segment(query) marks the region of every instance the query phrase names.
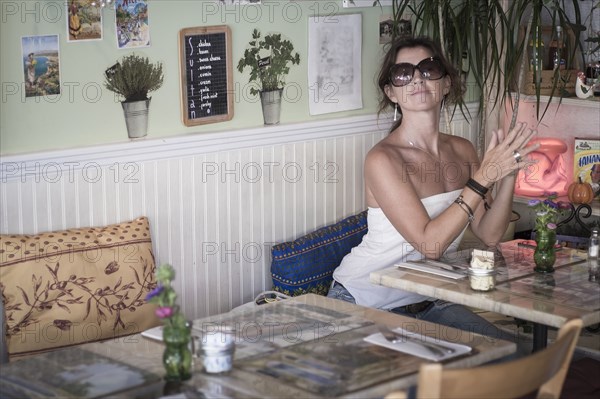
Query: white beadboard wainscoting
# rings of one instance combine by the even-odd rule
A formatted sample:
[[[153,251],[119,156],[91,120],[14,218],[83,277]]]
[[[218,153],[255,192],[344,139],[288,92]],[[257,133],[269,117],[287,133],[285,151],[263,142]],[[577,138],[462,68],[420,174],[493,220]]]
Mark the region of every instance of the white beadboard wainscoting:
[[[157,264],[171,263],[177,271],[176,286],[186,317],[196,318],[223,312],[253,299],[257,293],[271,288],[270,267],[270,248],[274,243],[290,240],[364,209],[362,170],[365,153],[388,132],[389,122],[370,115],[331,120],[161,139],[143,139],[120,144],[2,157],[0,165],[0,233],[33,233],[71,228],[112,224],[145,215],[149,218]],[[454,134],[473,139],[478,129],[457,113],[453,122]]]

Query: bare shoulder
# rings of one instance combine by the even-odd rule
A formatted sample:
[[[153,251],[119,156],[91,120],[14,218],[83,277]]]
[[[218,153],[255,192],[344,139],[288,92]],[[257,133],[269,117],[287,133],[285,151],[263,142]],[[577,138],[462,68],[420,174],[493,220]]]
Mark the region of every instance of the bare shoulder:
[[[402,148],[389,141],[384,139],[378,143],[367,153],[364,166],[364,176],[366,200],[368,206],[385,208],[390,212],[394,212],[395,206],[387,201],[391,198],[396,198],[410,196],[417,198],[412,187],[411,179],[406,174],[405,161]]]
[[[374,147],[372,147],[369,151],[366,156],[365,163],[365,167],[373,167],[378,168],[383,166],[392,164],[396,164],[403,161],[401,153],[394,145],[389,143],[385,139],[377,143]]]

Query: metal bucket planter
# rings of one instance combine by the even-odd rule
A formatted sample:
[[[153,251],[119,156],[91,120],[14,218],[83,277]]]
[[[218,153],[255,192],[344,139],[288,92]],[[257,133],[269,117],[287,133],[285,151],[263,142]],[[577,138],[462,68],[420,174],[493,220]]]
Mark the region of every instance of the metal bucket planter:
[[[260,95],[263,112],[264,124],[269,125],[279,124],[280,120],[281,107],[281,103],[282,93],[283,89],[276,89],[278,90],[266,91],[261,91]]]
[[[121,102],[123,109],[129,138],[139,138],[147,135],[148,117],[150,99],[146,100],[129,102]]]

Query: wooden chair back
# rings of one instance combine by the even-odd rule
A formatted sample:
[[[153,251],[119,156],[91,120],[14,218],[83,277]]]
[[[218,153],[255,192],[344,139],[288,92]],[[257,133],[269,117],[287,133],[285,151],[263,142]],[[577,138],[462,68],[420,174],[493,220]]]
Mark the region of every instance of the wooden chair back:
[[[577,340],[582,327],[582,322],[579,318],[568,322],[560,328],[557,339],[545,349],[520,359],[497,364],[467,369],[444,369],[441,364],[426,364],[422,365],[419,372],[417,397],[431,399],[459,398],[464,399],[476,399],[497,397],[508,398],[518,398],[531,393],[537,391],[537,398],[559,398]]]

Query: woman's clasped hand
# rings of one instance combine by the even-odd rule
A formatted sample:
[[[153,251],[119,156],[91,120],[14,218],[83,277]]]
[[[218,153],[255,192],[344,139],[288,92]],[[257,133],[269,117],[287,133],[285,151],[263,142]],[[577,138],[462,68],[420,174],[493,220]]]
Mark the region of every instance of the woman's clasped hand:
[[[493,132],[485,154],[482,160],[480,167],[474,175],[474,179],[489,187],[494,183],[519,170],[528,167],[537,161],[528,159],[527,155],[539,148],[539,144],[527,145],[527,143],[538,133],[534,130],[530,129],[523,123],[518,123],[506,136],[502,129]]]

